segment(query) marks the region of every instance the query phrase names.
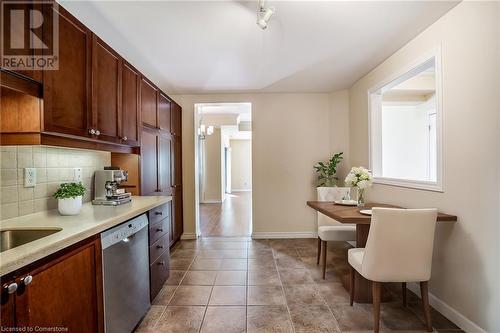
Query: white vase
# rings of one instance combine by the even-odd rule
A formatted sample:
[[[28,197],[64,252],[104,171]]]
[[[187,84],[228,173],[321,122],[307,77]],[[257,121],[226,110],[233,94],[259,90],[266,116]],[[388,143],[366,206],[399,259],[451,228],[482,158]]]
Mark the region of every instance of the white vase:
[[[82,196],[79,196],[74,198],[58,199],[58,210],[61,215],[77,215],[80,213],[82,206]]]

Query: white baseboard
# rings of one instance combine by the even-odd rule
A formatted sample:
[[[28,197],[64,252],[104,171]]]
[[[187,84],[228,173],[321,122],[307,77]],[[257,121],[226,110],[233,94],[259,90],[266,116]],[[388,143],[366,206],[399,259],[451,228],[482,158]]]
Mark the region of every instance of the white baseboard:
[[[183,240],[195,240],[197,239],[197,235],[194,233],[184,233],[182,234],[180,239]]]
[[[200,201],[200,204],[213,204],[217,203],[220,204],[224,202],[220,200],[208,200],[206,201]]]
[[[429,293],[429,301],[430,305],[448,319],[458,326],[463,330],[468,333],[487,333],[487,332],[453,308],[443,301],[431,293]],[[419,284],[415,283],[409,283],[407,288],[414,292],[420,298],[420,289]]]
[[[253,190],[251,189],[232,189],[231,192],[250,192]]]
[[[317,238],[317,232],[255,232],[251,234],[252,239],[276,239],[297,238]]]

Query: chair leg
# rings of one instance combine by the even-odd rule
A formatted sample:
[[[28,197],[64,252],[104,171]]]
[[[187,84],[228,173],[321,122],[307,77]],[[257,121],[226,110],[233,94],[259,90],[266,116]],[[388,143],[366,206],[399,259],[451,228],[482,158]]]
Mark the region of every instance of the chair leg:
[[[317,265],[319,265],[320,261],[321,252],[321,248],[322,242],[320,238],[318,236],[318,243],[317,258]]]
[[[355,285],[355,270],[351,265],[350,270],[350,306],[353,306],[354,301]]]
[[[323,280],[327,279],[326,278],[326,271],[327,253],[327,241],[322,241],[322,249],[323,271],[322,269],[323,276]]]
[[[430,310],[428,294],[428,281],[422,281],[424,282],[420,282],[421,296],[423,307],[424,314],[426,321],[427,331],[429,332],[433,332]]]
[[[407,305],[407,286],[406,282],[403,282],[402,285],[402,298],[404,307],[408,306]]]
[[[378,333],[379,331],[380,314],[381,292],[381,283],[379,282],[372,281],[372,286],[373,308],[373,321],[374,333]]]

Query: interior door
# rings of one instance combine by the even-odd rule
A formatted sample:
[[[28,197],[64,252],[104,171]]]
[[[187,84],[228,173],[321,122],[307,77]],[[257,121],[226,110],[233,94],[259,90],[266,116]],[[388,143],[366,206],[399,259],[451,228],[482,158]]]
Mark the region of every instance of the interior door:
[[[123,143],[133,146],[139,146],[139,127],[140,123],[139,110],[139,100],[140,78],[140,74],[130,65],[123,60],[122,71],[122,122],[121,139]]]
[[[156,130],[144,128],[141,134],[141,195],[157,195],[158,189],[158,137]]]
[[[98,139],[116,143],[122,142],[119,136],[121,128],[121,109],[122,61],[120,56],[95,35],[93,35],[92,62],[92,105],[93,125],[94,129],[98,131],[96,135]]]
[[[44,5],[44,25],[51,25],[53,15],[59,15],[59,70],[47,70],[43,72],[44,102],[44,117],[45,131],[82,136],[89,136],[88,131],[91,125],[91,103],[90,99],[91,85],[91,31],[72,16],[60,6],[56,8],[51,5]],[[52,29],[43,29],[43,41],[52,46],[52,34],[47,32]]]

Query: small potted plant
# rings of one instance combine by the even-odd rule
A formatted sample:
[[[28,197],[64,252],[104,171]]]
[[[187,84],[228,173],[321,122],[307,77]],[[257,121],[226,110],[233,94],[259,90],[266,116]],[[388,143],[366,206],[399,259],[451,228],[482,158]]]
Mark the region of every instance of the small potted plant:
[[[317,187],[318,200],[326,200],[331,196],[332,188],[337,187],[337,183],[338,179],[336,174],[338,165],[342,162],[343,158],[343,152],[336,153],[326,162],[319,162],[313,167],[317,173],[318,184]]]
[[[80,213],[82,206],[82,202],[83,196],[86,190],[82,183],[62,183],[52,197],[58,199],[58,210],[61,215],[77,215]]]
[[[347,176],[345,180],[346,186],[356,187],[358,190],[358,206],[363,208],[364,204],[364,191],[371,186],[373,182],[373,178],[371,172],[367,169],[363,167],[353,167]]]

